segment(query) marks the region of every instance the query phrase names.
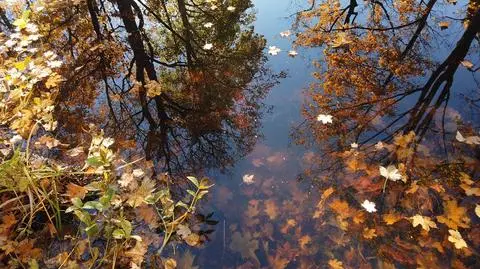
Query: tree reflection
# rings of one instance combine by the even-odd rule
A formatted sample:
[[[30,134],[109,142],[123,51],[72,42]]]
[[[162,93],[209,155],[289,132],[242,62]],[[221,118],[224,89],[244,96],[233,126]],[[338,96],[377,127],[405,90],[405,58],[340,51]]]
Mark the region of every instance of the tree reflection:
[[[456,132],[465,133],[475,140],[477,126],[466,119],[465,108],[449,105],[462,90],[455,79],[465,77],[466,70],[459,74],[460,69],[467,68],[475,81],[479,77],[472,62],[478,61],[480,22],[480,11],[478,0],[460,4],[454,8],[455,19],[449,12],[442,13],[444,5],[453,10],[453,5],[433,1],[419,1],[367,2],[363,3],[330,1],[313,2],[312,8],[297,14],[298,46],[324,47],[323,62],[317,64],[319,71],[313,75],[319,80],[307,92],[309,98],[304,109],[305,121],[293,131],[296,142],[317,148],[318,154],[310,156],[305,162],[309,166],[304,174],[315,179],[323,192],[314,217],[325,221],[314,228],[335,236],[322,237],[317,240],[333,241],[322,253],[335,264],[335,257],[352,267],[367,266],[376,263],[379,267],[400,265],[436,268],[463,266],[473,268],[478,266],[479,241],[475,239],[479,233],[478,219],[473,213],[480,193],[471,189],[478,190],[478,150],[472,141],[466,143]],[[478,84],[471,83],[475,91],[465,100],[455,100],[456,104],[467,103],[478,113],[472,101],[478,97]],[[385,177],[386,173],[379,168],[390,166],[392,172],[401,175],[401,180],[394,181]],[[375,201],[377,212],[368,213],[361,203],[366,200]],[[323,124],[316,119],[320,114],[333,116],[333,124]],[[451,244],[459,241],[451,236],[457,231],[468,246],[464,248]],[[337,238],[347,235],[351,244]],[[445,47],[437,44],[453,44],[447,52]],[[440,27],[449,27],[441,33]],[[473,114],[470,120],[478,120]],[[360,253],[358,258],[351,252]]]
[[[90,0],[76,4],[73,9],[61,2],[50,5],[50,15],[62,14],[57,28],[51,28],[49,41],[56,50],[69,50],[66,60],[75,62],[76,66],[63,74],[67,79],[60,97],[64,108],[57,112],[62,115],[63,135],[75,134],[73,139],[82,140],[77,134],[87,127],[76,124],[82,118],[100,124],[125,147],[132,147],[132,155],[140,147],[146,151],[147,159],[155,161],[159,170],[174,173],[190,173],[194,170],[215,167],[226,168],[250,150],[257,136],[260,118],[265,110],[262,100],[277,78],[264,66],[266,59],[262,51],[265,46],[265,38],[255,33],[252,24],[254,16],[249,9],[252,5],[250,1],[234,2],[234,10],[228,10],[226,5],[216,5],[212,2],[151,0],[146,1],[132,0],[101,1]]]

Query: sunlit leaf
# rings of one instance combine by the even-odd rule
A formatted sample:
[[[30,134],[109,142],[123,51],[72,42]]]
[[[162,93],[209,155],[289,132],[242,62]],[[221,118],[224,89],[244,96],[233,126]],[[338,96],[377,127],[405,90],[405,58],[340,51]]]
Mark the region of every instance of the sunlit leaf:
[[[412,222],[413,227],[418,227],[416,226],[421,225],[422,229],[423,229],[428,232],[429,230],[430,232],[430,228],[437,228],[437,226],[435,222],[431,220],[431,218],[426,216],[422,216],[417,214],[417,215],[414,216],[410,218]]]
[[[449,229],[449,232],[448,241],[453,242],[456,249],[466,248],[467,246],[466,242],[465,242],[460,233],[456,230]]]
[[[444,214],[437,217],[438,222],[442,223],[446,225],[450,228],[456,230],[460,227],[463,228],[469,228],[470,219],[467,215],[467,209],[458,205],[456,200],[450,200],[443,203],[444,209]]]

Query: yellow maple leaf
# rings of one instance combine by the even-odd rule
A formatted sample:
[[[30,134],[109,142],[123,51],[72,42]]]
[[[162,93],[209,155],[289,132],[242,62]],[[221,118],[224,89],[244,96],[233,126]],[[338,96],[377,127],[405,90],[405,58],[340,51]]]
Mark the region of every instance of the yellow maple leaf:
[[[426,216],[422,216],[418,214],[410,218],[412,221],[413,228],[414,227],[418,227],[416,226],[420,225],[423,227],[421,228],[427,231],[427,232],[430,231],[430,228],[437,228],[437,226],[435,222],[431,220],[431,218]]]
[[[343,263],[340,261],[336,259],[332,259],[328,261],[328,264],[330,268],[335,269],[343,269],[344,267],[343,268]]]
[[[310,236],[309,235],[305,235],[299,238],[301,239],[298,240],[300,247],[302,250],[306,250],[306,246],[310,243],[311,243],[312,240]]]
[[[334,199],[329,205],[330,208],[342,219],[344,219],[350,217],[352,213],[352,211],[349,206],[347,202],[338,199]]]
[[[444,207],[444,214],[437,217],[438,222],[443,223],[452,229],[458,229],[458,227],[469,228],[470,218],[466,215],[467,211],[466,208],[458,206],[457,201],[455,200],[445,201],[443,205]]]
[[[471,195],[480,196],[480,188],[476,188],[472,187],[469,185],[465,184],[461,184],[460,186],[465,192],[467,196],[473,196]]]
[[[376,230],[374,229],[365,228],[363,232],[363,237],[367,239],[371,239],[375,237],[377,237]]]
[[[454,230],[450,229],[449,232],[448,240],[453,243],[454,243],[455,248],[460,249],[465,247],[466,249],[467,245],[466,242],[465,242],[460,233],[456,230]]]
[[[323,214],[324,206],[326,199],[334,192],[334,188],[332,187],[327,188],[322,194],[319,202],[317,203],[315,212],[314,213],[313,218],[318,218]]]
[[[392,225],[397,222],[404,218],[400,215],[396,213],[389,213],[384,215],[383,214],[383,219],[386,224],[388,225]]]

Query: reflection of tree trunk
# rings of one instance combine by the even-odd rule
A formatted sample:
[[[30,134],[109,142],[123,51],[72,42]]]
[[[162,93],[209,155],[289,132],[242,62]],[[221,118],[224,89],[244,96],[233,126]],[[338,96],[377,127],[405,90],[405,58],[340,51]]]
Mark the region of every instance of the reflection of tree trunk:
[[[425,27],[427,22],[427,20],[433,7],[437,1],[438,0],[430,0],[427,4],[425,11],[418,23],[418,25],[415,32],[405,48],[402,53],[400,57],[398,62],[399,62],[403,61],[410,51],[414,46],[418,38],[420,37],[421,33]],[[393,74],[391,71],[385,81],[384,85],[380,88],[378,88],[379,91],[374,93],[378,95],[383,95],[385,94],[385,90],[387,86],[391,81],[393,78]]]
[[[149,123],[150,128],[148,137],[156,133],[155,129],[159,126],[162,134],[167,132],[169,117],[165,111],[161,97],[157,96],[154,98],[159,119],[159,124],[157,124],[149,110],[145,86],[146,82],[145,73],[146,72],[148,79],[157,81],[157,77],[155,67],[147,54],[140,30],[136,23],[131,0],[117,0],[117,4],[126,30],[128,34],[128,41],[134,55],[136,70],[136,80],[142,83],[139,93],[139,97],[143,114]],[[168,137],[162,136],[159,142],[161,146],[168,143]],[[146,148],[148,149],[153,147],[154,140],[148,139]],[[147,158],[151,159],[153,156],[147,151]]]
[[[357,14],[358,14],[355,10],[358,5],[357,1],[355,0],[350,0],[350,3],[348,7],[348,12],[345,19],[344,24],[348,24],[353,23]],[[353,21],[350,17],[354,15],[356,16],[353,19]]]
[[[120,12],[120,16],[123,22],[128,35],[128,41],[134,55],[136,67],[136,80],[144,85],[145,85],[145,72],[146,70],[149,80],[156,80],[156,75],[153,63],[149,59],[146,53],[141,34],[136,23],[134,14],[132,10],[131,0],[117,0],[117,4]],[[146,89],[142,86],[139,91],[139,98],[143,114],[149,123],[152,129],[157,125],[148,108],[146,93]]]
[[[183,31],[183,37],[185,40],[186,53],[187,61],[187,65],[192,63],[192,58],[194,57],[193,53],[193,49],[191,43],[193,39],[192,36],[190,29],[190,24],[188,20],[188,16],[186,8],[185,1],[183,0],[177,0],[178,4],[178,7],[180,14],[184,30]]]
[[[2,22],[1,24],[5,25],[9,30],[13,29],[13,26],[8,19],[5,12],[1,7],[0,10],[0,18]]]
[[[447,58],[433,73],[425,85],[413,111],[410,122],[407,126],[407,130],[414,130],[418,133],[425,132],[435,113],[436,108],[438,108],[449,94],[450,89],[453,83],[453,77],[460,63],[466,56],[472,43],[476,36],[480,31],[480,10],[477,10],[471,19],[469,25],[451,53]],[[438,92],[439,88],[445,83],[442,91],[439,95],[434,107],[427,113],[427,111]]]
[[[102,34],[100,29],[100,25],[98,17],[98,7],[96,1],[97,0],[87,0],[87,5],[88,9],[91,19],[92,24],[95,32],[96,32],[97,36],[98,39],[102,39]]]

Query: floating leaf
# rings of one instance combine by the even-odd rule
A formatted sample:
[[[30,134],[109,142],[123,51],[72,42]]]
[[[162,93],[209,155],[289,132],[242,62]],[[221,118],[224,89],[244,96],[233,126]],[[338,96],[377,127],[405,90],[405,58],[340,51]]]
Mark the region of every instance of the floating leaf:
[[[454,243],[455,248],[459,249],[464,248],[468,247],[467,246],[466,242],[465,242],[460,233],[456,230],[449,229],[449,233],[448,240],[453,243]]]
[[[395,213],[391,213],[383,215],[383,219],[386,224],[388,225],[392,225],[397,222],[403,219],[404,218],[400,215]]]
[[[458,206],[457,201],[455,200],[445,201],[443,205],[444,207],[444,214],[437,217],[438,222],[443,223],[452,229],[457,230],[458,227],[465,228],[469,227],[470,220],[468,216],[467,217],[467,212],[466,208]]]
[[[254,175],[252,174],[245,174],[242,179],[243,179],[243,182],[248,185],[253,184],[254,182]]]
[[[319,114],[317,117],[317,121],[322,122],[322,124],[333,123],[333,116],[324,114]]]
[[[362,207],[364,207],[367,212],[372,213],[377,211],[375,207],[375,203],[373,202],[368,201],[370,200],[365,200],[362,204],[361,203]]]
[[[439,26],[441,30],[443,30],[448,29],[448,28],[450,24],[450,22],[446,21],[442,21],[438,23]]]
[[[435,222],[431,220],[431,218],[426,216],[422,216],[417,214],[417,215],[414,216],[410,218],[412,221],[412,222],[413,227],[418,227],[416,226],[420,225],[423,227],[421,228],[427,231],[427,232],[430,231],[430,228],[437,228],[437,226]]]
[[[403,181],[403,176],[400,174],[398,169],[393,165],[390,165],[386,168],[382,166],[379,167],[380,175],[386,178],[387,179],[394,181],[401,180]]]
[[[328,264],[330,268],[335,269],[344,269],[343,264],[342,262],[336,259],[332,259],[328,261]]]
[[[363,231],[363,237],[367,239],[374,239],[372,238],[377,237],[376,230],[374,229],[365,228]]]

